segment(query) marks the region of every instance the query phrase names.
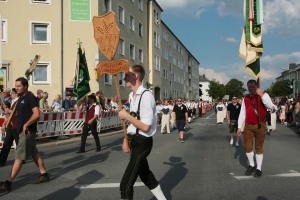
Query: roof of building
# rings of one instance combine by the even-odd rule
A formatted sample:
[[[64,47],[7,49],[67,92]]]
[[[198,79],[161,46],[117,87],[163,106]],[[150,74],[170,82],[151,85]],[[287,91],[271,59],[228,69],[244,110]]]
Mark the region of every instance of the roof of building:
[[[205,77],[205,74],[201,75],[199,75],[199,82],[209,82],[210,80]]]

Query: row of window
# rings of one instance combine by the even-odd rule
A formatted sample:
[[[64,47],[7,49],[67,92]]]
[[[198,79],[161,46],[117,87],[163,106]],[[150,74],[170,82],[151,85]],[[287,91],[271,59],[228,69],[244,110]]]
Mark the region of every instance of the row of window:
[[[118,21],[123,24],[125,24],[125,14],[124,9],[120,6],[119,5],[118,16]],[[130,30],[135,31],[135,20],[134,16],[130,15],[129,16],[129,24]],[[139,28],[138,26],[139,36],[142,37],[143,37],[143,24],[139,22]]]
[[[30,38],[31,44],[50,44],[51,42],[51,23],[49,22],[30,22]],[[2,42],[8,42],[8,33],[7,35],[8,29],[8,23],[7,19],[2,19],[2,24],[1,22],[2,30]]]
[[[125,43],[124,39],[120,38],[118,48],[118,54],[124,56],[125,56]],[[131,44],[129,46],[129,54],[130,54],[129,56],[131,60],[135,60],[135,45]],[[144,50],[140,49],[138,51],[138,58],[140,63],[143,63],[143,51]]]

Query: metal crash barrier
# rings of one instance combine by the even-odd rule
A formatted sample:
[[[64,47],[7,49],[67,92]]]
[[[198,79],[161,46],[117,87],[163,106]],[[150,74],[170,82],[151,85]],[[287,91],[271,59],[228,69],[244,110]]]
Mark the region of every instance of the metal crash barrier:
[[[41,112],[39,121],[37,123],[37,130],[36,139],[39,139],[66,135],[64,136],[82,134],[82,130],[85,119],[85,112],[73,112]],[[122,126],[122,122],[118,115],[118,111],[114,110],[110,111],[102,111],[101,114],[97,120],[97,130],[99,133],[103,130],[107,130],[113,128],[117,128]],[[3,145],[3,139],[2,134],[0,128],[0,149]],[[3,122],[5,121],[5,117],[0,117],[0,125],[2,126]],[[12,147],[14,148],[17,146],[13,143]],[[127,123],[128,125],[128,120]]]

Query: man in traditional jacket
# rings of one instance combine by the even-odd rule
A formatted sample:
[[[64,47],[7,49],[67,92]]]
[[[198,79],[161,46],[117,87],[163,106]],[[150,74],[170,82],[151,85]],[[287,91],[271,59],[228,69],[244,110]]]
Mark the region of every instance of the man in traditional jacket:
[[[244,131],[244,147],[249,162],[249,166],[244,175],[252,175],[254,172],[254,177],[258,178],[262,176],[262,172],[261,168],[263,160],[263,154],[264,152],[263,145],[266,133],[267,133],[266,126],[266,112],[267,108],[272,108],[273,104],[272,101],[267,93],[263,93],[257,86],[257,82],[252,79],[247,82],[247,86],[250,94],[246,95],[242,102],[241,110],[238,121],[238,130],[237,132],[238,136],[241,136],[241,128],[243,124],[245,124]],[[253,139],[254,139],[256,155],[256,166],[254,160],[253,143]],[[258,106],[260,106],[260,112],[258,112]]]

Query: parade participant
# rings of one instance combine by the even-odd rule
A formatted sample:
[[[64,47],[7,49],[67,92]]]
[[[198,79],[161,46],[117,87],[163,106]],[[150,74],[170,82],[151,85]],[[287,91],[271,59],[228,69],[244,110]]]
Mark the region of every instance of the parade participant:
[[[285,109],[286,111],[286,105],[284,101],[281,102],[280,110],[280,114],[279,119],[281,120],[281,124],[284,124],[286,118],[286,114]]]
[[[171,127],[174,129],[176,129],[176,124],[173,119],[174,119],[174,114],[173,110],[175,103],[176,105],[175,101],[171,100],[170,99],[170,104],[169,105],[172,111],[170,115],[171,119],[170,117]]]
[[[0,157],[0,167],[4,167],[11,148],[11,146],[14,140],[15,140],[16,145],[18,145],[19,137],[19,135],[17,131],[17,121],[16,117],[14,117],[11,123],[7,125],[8,120],[6,119],[2,126],[2,134],[6,133],[5,134],[5,137],[3,145],[1,150]],[[6,109],[5,112],[9,114],[11,114],[15,106],[18,99],[17,91],[14,87],[11,91],[12,103],[11,107]],[[6,127],[6,125],[7,126],[7,130]]]
[[[160,111],[162,106],[160,101],[156,101],[156,116],[157,120],[156,120],[158,125],[162,124],[161,123],[162,117],[162,115]]]
[[[198,104],[197,106],[197,101],[196,103],[193,99],[192,101],[192,105],[193,109],[192,114],[194,120],[196,116],[196,111]]]
[[[124,110],[120,110],[119,114],[119,118],[128,120],[130,124],[127,129],[128,137],[130,141],[130,150],[131,152],[130,159],[120,184],[121,199],[133,199],[133,186],[138,176],[139,176],[142,181],[151,191],[157,199],[162,200],[166,199],[158,182],[149,168],[147,157],[151,152],[153,144],[153,140],[152,136],[156,133],[156,107],[154,97],[152,93],[143,87],[142,82],[145,75],[145,69],[140,65],[134,65],[129,68],[129,72],[125,74],[124,80],[127,86],[132,91],[129,96],[130,104],[130,114]],[[125,138],[122,147],[123,151],[127,153],[129,152],[126,146]]]
[[[240,113],[241,105],[237,102],[237,98],[236,95],[233,95],[232,98],[232,103],[229,103],[227,107],[227,119],[229,126],[230,138],[230,145],[233,145],[233,135],[235,129],[237,132],[238,123],[238,118]],[[239,137],[237,134],[236,141],[236,146],[239,146]]]
[[[170,125],[169,127],[170,121],[170,115],[172,111],[172,107],[169,104],[167,100],[165,100],[164,103],[164,105],[162,106],[160,111],[162,115],[161,132],[162,133],[170,133]]]
[[[216,107],[217,111],[217,124],[223,123],[224,119],[224,115],[223,115],[225,107],[221,100],[220,100],[217,105]]]
[[[276,131],[276,122],[277,120],[276,111],[275,107],[277,106],[272,106],[272,108],[270,112],[271,114],[271,129],[269,133],[268,132],[269,136],[271,131],[272,133],[275,129]],[[273,103],[274,105],[274,102]]]
[[[36,140],[35,140],[37,129],[37,122],[40,116],[40,112],[38,106],[38,102],[36,98],[32,93],[28,91],[28,82],[26,78],[21,77],[15,80],[15,87],[19,97],[18,103],[16,104],[17,122],[17,130],[19,134],[19,141],[16,150],[15,154],[15,158],[13,166],[9,176],[7,180],[3,182],[0,182],[0,191],[10,191],[12,183],[15,178],[21,169],[24,160],[30,156],[32,157],[39,170],[41,174],[37,179],[31,183],[36,184],[46,182],[50,180],[50,178],[45,169],[43,160],[41,156],[40,156],[36,147]]]
[[[177,101],[178,103],[179,104],[175,104],[173,109],[174,115],[174,122],[176,122],[176,126],[178,130],[179,134],[179,138],[178,141],[181,141],[179,142],[184,143],[183,134],[184,136],[184,128],[186,124],[188,121],[188,112],[186,107],[182,102],[182,98],[180,97],[179,96]]]
[[[185,104],[186,107],[188,112],[188,123],[192,122],[191,121],[192,114],[193,110],[193,106],[191,101],[189,100],[191,99],[187,99],[187,102]]]
[[[247,157],[249,162],[249,166],[246,171],[244,175],[252,175],[254,172],[254,177],[258,178],[262,176],[262,172],[261,168],[263,160],[263,154],[264,152],[263,145],[266,133],[266,109],[274,106],[271,99],[267,93],[263,93],[258,87],[257,89],[257,84],[256,80],[251,79],[247,83],[248,90],[250,94],[246,95],[243,100],[239,117],[238,122],[238,129],[237,134],[241,137],[241,127],[245,122],[244,133],[244,140],[243,142]],[[254,139],[256,155],[256,166],[254,160],[253,143],[253,139]],[[258,99],[260,102],[260,113],[258,113]]]
[[[96,104],[96,99],[95,95],[89,95],[86,109],[85,122],[83,126],[81,140],[81,145],[79,151],[75,153],[84,153],[85,151],[85,147],[86,141],[88,134],[89,131],[91,131],[95,141],[97,147],[96,152],[100,152],[101,150],[100,142],[97,130],[97,119],[99,115],[100,111],[100,106]],[[79,112],[81,112],[83,107],[83,105],[82,103],[79,107]]]
[[[199,99],[198,104],[199,117],[202,117],[202,108],[203,104],[202,99]]]

